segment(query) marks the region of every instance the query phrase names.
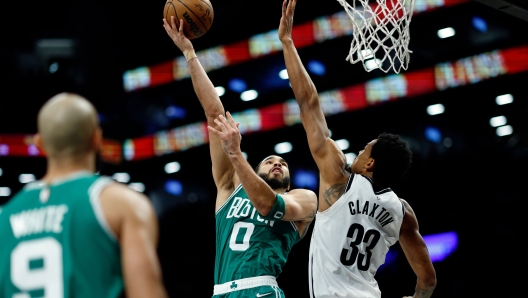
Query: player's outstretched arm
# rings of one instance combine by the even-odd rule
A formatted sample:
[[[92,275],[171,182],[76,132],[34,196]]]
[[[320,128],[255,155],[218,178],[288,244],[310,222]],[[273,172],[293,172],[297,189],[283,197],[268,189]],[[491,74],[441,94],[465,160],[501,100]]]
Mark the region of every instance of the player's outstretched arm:
[[[427,298],[431,296],[436,286],[436,273],[431,261],[429,255],[426,245],[419,231],[418,222],[413,210],[405,200],[401,200],[405,207],[406,212],[404,218],[400,231],[399,241],[409,263],[417,276],[417,281],[414,298]]]
[[[284,57],[291,85],[295,95],[296,100],[300,108],[301,120],[306,133],[311,153],[321,173],[323,179],[326,178],[330,181],[340,180],[344,176],[349,177],[345,171],[346,163],[346,158],[339,148],[330,137],[325,117],[321,108],[317,90],[301,61],[296,49],[292,38],[293,18],[295,8],[297,0],[284,0],[282,10],[282,16],[278,32],[283,48]]]
[[[256,174],[242,154],[240,147],[241,135],[238,127],[239,123],[235,123],[230,113],[227,111],[227,119],[220,114],[215,121],[220,129],[218,130],[212,127],[208,127],[210,134],[214,134],[220,138],[222,143],[223,149],[228,155],[241,182],[248,196],[260,215],[267,217],[272,220],[281,220],[311,222],[315,216],[317,205],[317,198],[314,192],[303,189],[296,189],[280,196],[285,205],[283,210],[278,213],[284,213],[276,217],[270,213],[275,207],[278,197],[270,186]]]
[[[194,90],[204,110],[207,120],[209,126],[216,127],[214,120],[220,114],[224,115],[225,113],[222,103],[212,83],[207,75],[195,53],[193,46],[190,40],[185,36],[183,28],[183,19],[179,23],[180,25],[179,30],[175,22],[174,16],[171,16],[171,27],[166,19],[163,20],[165,29],[167,33],[176,45],[183,53],[188,62],[189,69]],[[222,149],[219,139],[214,135],[209,135],[211,157],[213,170],[213,177],[216,185],[219,191],[225,190],[229,192],[234,189],[233,175],[234,171],[228,158]]]
[[[158,229],[156,217],[152,206],[147,197],[122,185],[117,184],[106,187],[100,194],[101,205],[110,227],[116,235],[120,244],[121,252],[122,269],[127,297],[132,298],[152,297],[159,298],[168,297],[163,284],[161,271],[156,250],[158,239]]]

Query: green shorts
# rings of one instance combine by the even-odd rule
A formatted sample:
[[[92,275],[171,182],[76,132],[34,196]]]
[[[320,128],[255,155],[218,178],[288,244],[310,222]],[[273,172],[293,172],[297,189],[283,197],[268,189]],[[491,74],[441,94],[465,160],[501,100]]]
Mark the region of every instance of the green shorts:
[[[214,298],[261,298],[259,297],[268,298],[286,298],[283,292],[279,287],[266,285],[247,289],[235,291],[228,293],[217,295],[211,296]]]

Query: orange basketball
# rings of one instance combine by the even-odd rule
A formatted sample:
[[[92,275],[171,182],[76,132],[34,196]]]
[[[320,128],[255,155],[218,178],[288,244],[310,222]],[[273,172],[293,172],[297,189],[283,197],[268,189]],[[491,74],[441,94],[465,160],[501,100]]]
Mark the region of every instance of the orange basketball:
[[[179,20],[183,18],[184,26],[184,32],[187,38],[194,39],[203,36],[210,28],[214,18],[214,12],[211,4],[209,0],[167,0],[165,5],[163,14],[165,19],[171,24],[171,16],[174,16],[176,25],[179,26]]]

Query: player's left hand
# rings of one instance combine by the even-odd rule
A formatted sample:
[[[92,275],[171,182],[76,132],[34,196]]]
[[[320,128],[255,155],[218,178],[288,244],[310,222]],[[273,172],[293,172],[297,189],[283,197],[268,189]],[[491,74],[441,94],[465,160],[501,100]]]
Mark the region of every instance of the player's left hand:
[[[218,136],[221,140],[224,151],[230,156],[241,153],[240,147],[241,139],[242,138],[239,129],[239,123],[235,123],[235,122],[231,114],[228,112],[226,112],[227,118],[220,114],[214,121],[218,125],[218,130],[208,125],[209,132],[214,134]]]
[[[285,42],[292,39],[292,34],[293,20],[294,12],[297,0],[284,0],[282,8],[282,16],[280,21],[280,25],[278,31],[278,35],[281,42]]]
[[[193,50],[193,46],[190,40],[185,36],[183,26],[183,20],[179,20],[179,29],[175,22],[175,17],[171,15],[171,21],[170,19],[171,24],[169,26],[168,20],[163,19],[163,25],[166,31],[169,36],[173,41],[178,48],[183,52]]]

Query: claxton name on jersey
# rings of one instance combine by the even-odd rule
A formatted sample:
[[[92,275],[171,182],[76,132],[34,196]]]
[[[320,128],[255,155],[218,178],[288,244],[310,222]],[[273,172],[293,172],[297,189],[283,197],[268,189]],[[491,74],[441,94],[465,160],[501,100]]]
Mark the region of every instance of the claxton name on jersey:
[[[371,207],[369,201],[365,201],[361,207],[360,205],[360,201],[356,199],[356,202],[350,201],[348,204],[351,215],[365,215],[369,216],[378,220],[382,227],[394,221],[394,220],[390,213],[383,207],[379,210],[380,205],[373,202]]]
[[[18,238],[34,234],[37,234],[45,232],[62,233],[62,223],[65,215],[68,211],[68,206],[64,205],[50,206],[23,211],[10,216],[10,223],[15,237]]]
[[[231,217],[240,218],[240,217],[244,218],[249,216],[249,218],[268,224],[272,227],[276,221],[269,221],[264,219],[260,217],[255,207],[251,204],[249,199],[239,197],[235,197],[225,218],[233,218]]]

